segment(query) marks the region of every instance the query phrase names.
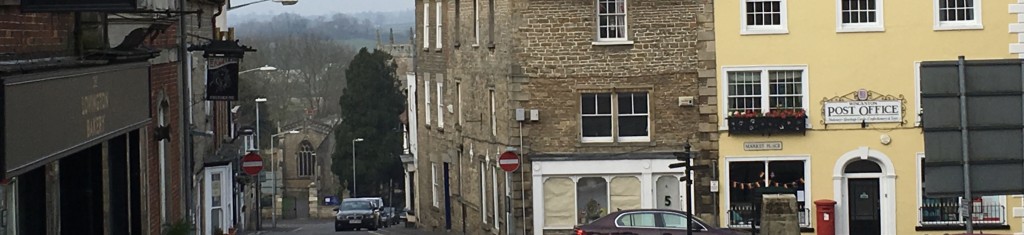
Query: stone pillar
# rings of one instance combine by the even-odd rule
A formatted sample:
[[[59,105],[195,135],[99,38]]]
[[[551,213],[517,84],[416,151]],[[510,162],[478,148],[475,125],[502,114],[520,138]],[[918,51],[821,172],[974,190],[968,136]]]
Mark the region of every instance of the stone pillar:
[[[780,235],[799,234],[800,230],[798,216],[798,210],[795,195],[789,194],[765,194],[762,201],[761,234],[766,235]]]
[[[322,213],[320,211],[318,196],[318,187],[315,182],[311,182],[308,187],[308,203],[309,207],[308,213],[309,218],[313,219],[322,217]]]

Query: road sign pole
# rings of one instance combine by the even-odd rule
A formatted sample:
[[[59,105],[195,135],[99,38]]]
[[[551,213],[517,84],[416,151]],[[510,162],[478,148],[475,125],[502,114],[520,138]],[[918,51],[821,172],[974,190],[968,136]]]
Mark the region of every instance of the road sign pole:
[[[970,176],[969,169],[970,171],[968,133],[966,92],[965,81],[965,56],[958,56],[958,70],[960,117],[961,150],[963,165],[964,201],[972,202],[973,198],[971,193]],[[967,234],[973,234],[973,206],[967,206],[967,215],[961,215],[961,217],[965,217],[965,228]]]

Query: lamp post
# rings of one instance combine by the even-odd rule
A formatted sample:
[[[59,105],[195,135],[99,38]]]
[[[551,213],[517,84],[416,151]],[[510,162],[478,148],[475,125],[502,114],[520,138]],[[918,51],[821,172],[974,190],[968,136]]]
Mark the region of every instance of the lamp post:
[[[262,216],[261,212],[262,204],[261,206],[262,190],[261,183],[259,175],[256,176],[257,180],[255,180],[257,196],[256,201],[257,226],[257,230],[262,227]],[[258,154],[260,149],[259,145],[260,131],[260,117],[259,110],[260,104],[266,102],[267,98],[255,98],[256,106],[256,121],[255,140],[255,144],[254,148]]]
[[[279,170],[280,164],[276,158],[277,152],[274,146],[275,141],[274,138],[278,136],[289,134],[296,134],[300,131],[292,130],[290,131],[274,134],[271,135],[270,149],[272,152],[271,154],[272,168],[274,172],[274,176],[272,178],[273,197],[272,208],[272,224],[273,228],[277,228],[276,225],[276,213],[277,191],[278,187],[277,178],[283,175],[280,169]]]
[[[352,140],[352,172],[353,170],[352,188],[351,197],[355,198],[356,194],[356,157],[355,159],[356,154],[355,143],[364,141],[364,139],[362,138],[357,138]]]

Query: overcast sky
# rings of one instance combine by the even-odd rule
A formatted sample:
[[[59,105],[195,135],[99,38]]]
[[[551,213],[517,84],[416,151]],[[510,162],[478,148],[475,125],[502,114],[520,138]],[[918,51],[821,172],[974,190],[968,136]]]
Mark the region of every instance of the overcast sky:
[[[323,15],[337,13],[354,13],[370,11],[384,12],[406,10],[414,8],[414,0],[298,0],[298,4],[287,6],[283,6],[279,3],[269,2],[259,3],[236,9],[231,11],[231,15],[266,14],[293,13],[303,15]],[[255,1],[257,0],[231,0],[231,5],[235,6]]]

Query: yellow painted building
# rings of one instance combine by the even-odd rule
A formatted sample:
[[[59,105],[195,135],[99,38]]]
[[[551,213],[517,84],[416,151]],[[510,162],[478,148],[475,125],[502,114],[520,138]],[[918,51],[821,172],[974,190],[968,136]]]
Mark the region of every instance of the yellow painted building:
[[[994,59],[1019,58],[1011,50],[1019,38],[1010,24],[1018,22],[1014,9],[1015,0],[828,0],[804,1],[773,0],[736,0],[714,2],[717,70],[718,104],[721,123],[718,170],[718,195],[721,215],[719,225],[740,228],[747,227],[756,192],[767,187],[795,194],[802,212],[800,216],[804,234],[812,234],[816,228],[814,200],[836,200],[836,234],[946,234],[964,230],[958,209],[961,203],[956,199],[926,198],[923,193],[922,164],[924,156],[923,132],[919,125],[918,65],[920,61],[954,60],[962,54],[968,59]],[[1014,208],[1022,209],[1020,196],[990,196],[976,199],[969,204],[975,208],[975,229],[990,233],[1021,233],[1021,218],[1013,213]],[[734,115],[743,116],[749,110],[771,118],[726,118]],[[807,123],[800,122],[797,110],[804,110]]]

